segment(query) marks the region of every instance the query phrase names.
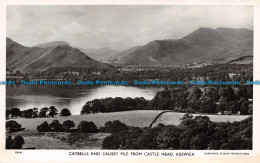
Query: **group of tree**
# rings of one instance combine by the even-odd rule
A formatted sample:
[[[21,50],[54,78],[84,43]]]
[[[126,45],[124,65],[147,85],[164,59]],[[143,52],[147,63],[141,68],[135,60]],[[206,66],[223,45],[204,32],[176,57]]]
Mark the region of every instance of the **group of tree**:
[[[125,98],[118,97],[114,98],[97,99],[90,101],[89,101],[84,105],[81,111],[81,114],[97,113],[102,112],[104,113],[109,112],[128,111],[129,110],[143,110],[147,109],[148,103],[148,101],[142,97],[130,98]]]
[[[105,123],[104,127],[100,127],[100,129],[98,129],[94,122],[90,121],[81,121],[76,128],[76,130],[72,130],[75,126],[74,122],[70,120],[67,120],[62,123],[62,124],[57,120],[53,120],[49,125],[47,121],[46,121],[41,124],[38,126],[37,127],[37,131],[40,132],[70,132],[89,133],[95,133],[99,132],[110,133],[116,133],[125,130],[127,130],[129,127],[123,123],[122,124],[119,120],[109,121]]]
[[[45,121],[41,124],[37,126],[37,131],[40,132],[70,132],[71,130],[71,129],[75,127],[75,125],[73,121],[69,120],[64,121],[62,124],[57,120],[53,120],[49,125],[47,121]]]
[[[252,115],[252,102],[247,99],[252,99],[253,93],[253,88],[250,86],[241,86],[237,87],[227,86],[211,86],[200,88],[202,87],[194,86],[190,87],[183,85],[185,86],[174,87],[176,88],[168,88],[162,91],[157,92],[157,93],[153,99],[149,101],[141,97],[131,98],[122,98],[118,97],[114,98],[96,99],[88,102],[82,107],[81,114],[99,113],[114,112],[122,111],[139,110],[173,110],[177,112],[194,113],[206,113],[215,114],[219,112],[223,114],[225,111],[229,111],[233,114]]]
[[[32,73],[30,75],[31,78],[46,79],[58,79],[69,80],[77,82],[77,80],[125,80],[129,81],[138,80],[154,79],[174,81],[178,80],[187,81],[191,80],[194,77],[203,77],[208,80],[220,80],[224,81],[226,80],[230,80],[229,73],[235,73],[240,75],[234,77],[234,80],[239,80],[242,84],[247,80],[253,80],[253,65],[251,64],[240,65],[232,64],[220,64],[218,65],[210,65],[202,67],[196,68],[188,68],[180,67],[182,68],[170,67],[165,68],[163,67],[143,67],[143,71],[123,71],[119,68],[111,66],[109,68],[99,69],[92,67],[93,68],[71,67],[59,67],[51,68],[45,71]],[[130,85],[134,83],[129,82]]]
[[[229,111],[233,114],[252,115],[252,100],[249,101],[249,99],[252,99],[253,94],[253,90],[252,86],[246,86],[242,85],[238,87],[226,86],[210,86],[201,88],[196,86],[189,87],[185,86],[176,88],[168,89],[158,92],[155,96],[149,103],[149,108],[153,110],[171,110],[183,112],[188,113],[208,113],[212,114],[221,113],[223,114],[225,111]]]
[[[193,117],[192,115],[186,114],[181,119],[180,125],[166,125],[160,124],[155,127],[149,128],[129,127],[124,129],[117,132],[113,132],[111,136],[106,137],[103,142],[102,147],[104,149],[186,149],[203,150],[207,149],[212,150],[218,150],[222,149],[231,150],[252,149],[252,117],[246,119],[239,122],[214,122],[210,121],[209,117],[205,116],[199,116]]]
[[[39,112],[38,109],[38,108],[29,109],[21,111],[19,108],[13,108],[9,110],[6,110],[6,119],[9,119],[9,117],[14,118],[20,117],[27,118],[35,118],[50,117],[54,117],[59,114],[59,115],[62,116],[70,116],[71,114],[70,110],[66,108],[62,109],[58,114],[58,111],[55,106],[50,106],[49,108],[47,107],[41,108]]]
[[[77,130],[73,130],[73,129],[75,126],[74,122],[70,120],[67,120],[62,123],[62,124],[57,120],[53,120],[49,125],[47,121],[46,121],[41,124],[38,126],[37,127],[37,131],[40,132],[74,132],[76,131],[80,133],[95,133],[99,131],[100,131],[95,124],[91,121],[90,122],[86,121],[81,121],[78,125],[76,129]]]

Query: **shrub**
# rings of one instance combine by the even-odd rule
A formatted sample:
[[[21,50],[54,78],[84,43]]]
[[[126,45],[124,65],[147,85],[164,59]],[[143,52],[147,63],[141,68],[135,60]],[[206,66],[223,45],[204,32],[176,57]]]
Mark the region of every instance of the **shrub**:
[[[40,132],[46,132],[50,131],[50,128],[46,120],[45,122],[44,122],[38,126],[37,127],[37,131]]]
[[[98,132],[97,126],[91,121],[90,122],[86,121],[81,121],[77,127],[77,131],[83,133],[94,133]]]
[[[12,121],[7,121],[6,124],[6,128],[7,132],[11,132],[20,131],[22,129],[20,124],[15,121],[11,120]]]

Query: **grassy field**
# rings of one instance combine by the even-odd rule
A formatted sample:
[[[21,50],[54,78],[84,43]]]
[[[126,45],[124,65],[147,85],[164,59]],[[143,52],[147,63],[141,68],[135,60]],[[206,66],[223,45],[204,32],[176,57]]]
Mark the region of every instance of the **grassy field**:
[[[74,115],[67,117],[45,118],[32,118],[30,119],[26,118],[22,118],[12,119],[14,120],[21,124],[24,129],[25,127],[25,131],[36,131],[37,126],[46,121],[50,123],[54,120],[58,119],[60,123],[62,123],[67,120],[72,120],[75,124],[77,126],[79,122],[84,120],[87,121],[92,121],[96,124],[98,128],[103,126],[106,122],[115,120],[119,120],[129,126],[144,127],[148,127],[149,125],[154,119],[161,111],[157,110],[140,110],[136,111],[128,111],[122,112],[104,113],[93,114],[79,115]],[[170,112],[164,114],[160,117],[158,119],[155,124],[161,123],[174,125],[178,125],[180,123],[179,119],[186,113],[176,113]],[[225,122],[229,121],[231,122],[236,121],[240,121],[250,116],[246,115],[206,115],[212,120],[210,121],[219,122]],[[194,115],[198,115],[200,114],[196,114]]]
[[[11,133],[7,133],[7,136],[10,135],[14,136],[19,134],[24,137],[25,143],[23,147],[24,148],[49,149],[101,149],[103,139],[110,134],[102,133],[89,134],[81,133],[74,133],[56,132],[40,133],[36,131],[37,126],[46,121],[50,123],[54,120],[59,120],[60,123],[62,123],[66,120],[70,120],[74,121],[76,127],[79,122],[84,120],[88,121],[92,121],[96,124],[98,128],[103,126],[106,122],[115,120],[119,120],[129,126],[144,127],[148,127],[157,115],[163,111],[156,110],[141,110],[137,111],[129,111],[123,112],[105,113],[82,115],[74,115],[67,117],[43,118],[34,118],[28,119],[24,118],[10,119],[17,121],[25,130],[19,132]],[[161,115],[154,124],[155,125],[161,123],[169,125],[177,125],[180,123],[179,119],[186,113],[177,113],[169,112]],[[240,121],[250,116],[222,115],[206,115],[214,122]],[[200,115],[201,114],[196,114],[193,116]]]

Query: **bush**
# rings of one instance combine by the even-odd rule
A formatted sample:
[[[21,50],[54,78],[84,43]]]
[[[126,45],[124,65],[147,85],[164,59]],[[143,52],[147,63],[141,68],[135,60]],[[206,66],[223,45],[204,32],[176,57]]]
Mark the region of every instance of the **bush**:
[[[25,143],[23,137],[19,135],[15,137],[14,138],[13,140],[11,136],[8,136],[6,139],[6,149],[21,149],[24,143]]]
[[[37,131],[40,132],[49,132],[50,130],[50,128],[46,120],[45,122],[44,122],[38,126],[37,127]]]
[[[65,108],[61,110],[60,115],[61,116],[70,116],[71,114],[70,110],[66,108]]]
[[[98,132],[97,126],[91,121],[90,122],[86,121],[81,121],[77,127],[77,131],[81,133],[94,133]]]
[[[104,127],[105,132],[112,133],[120,132],[121,131],[126,130],[128,129],[127,125],[126,125],[118,120],[116,120],[112,122],[110,121],[105,123],[105,129]]]
[[[21,125],[15,121],[11,120],[12,121],[7,121],[6,124],[6,131],[9,132],[13,132],[22,130]]]

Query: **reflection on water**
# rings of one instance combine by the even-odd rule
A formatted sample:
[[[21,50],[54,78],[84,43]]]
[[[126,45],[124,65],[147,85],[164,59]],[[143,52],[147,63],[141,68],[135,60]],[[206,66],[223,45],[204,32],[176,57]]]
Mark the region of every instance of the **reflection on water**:
[[[79,114],[83,105],[88,101],[95,99],[98,99],[110,97],[114,98],[115,97],[120,97],[124,98],[129,97],[143,97],[148,100],[153,98],[158,90],[163,90],[162,88],[154,87],[140,88],[136,87],[114,86],[89,87],[75,86],[68,87],[62,86],[20,86],[14,85],[16,86],[6,86],[6,105],[7,109],[15,107],[19,108],[22,110],[31,108],[36,107],[39,109],[43,107],[55,106],[58,109],[69,108],[72,114]]]

